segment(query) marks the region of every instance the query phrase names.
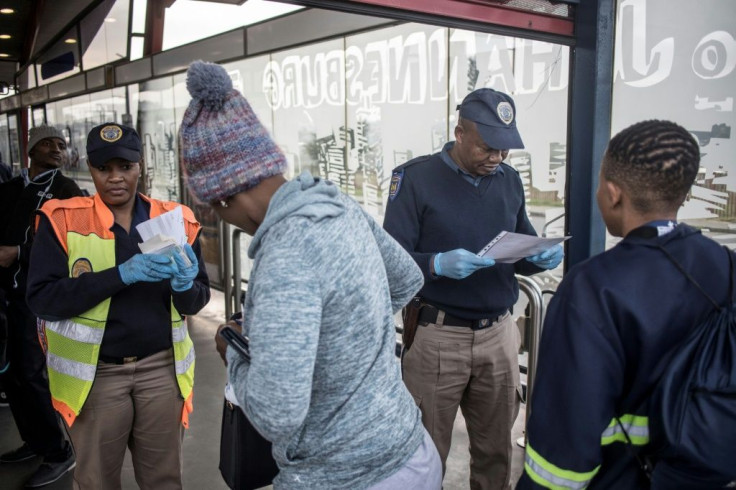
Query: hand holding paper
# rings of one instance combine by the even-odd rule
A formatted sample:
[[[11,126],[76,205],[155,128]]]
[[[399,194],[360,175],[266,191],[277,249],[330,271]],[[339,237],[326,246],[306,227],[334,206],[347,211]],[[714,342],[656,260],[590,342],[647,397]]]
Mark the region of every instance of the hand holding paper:
[[[470,275],[481,268],[493,266],[496,262],[491,258],[480,257],[464,249],[457,249],[449,252],[436,254],[434,258],[434,267],[436,275],[448,277],[454,279],[462,279]]]
[[[180,254],[173,254],[178,270],[171,279],[171,289],[177,292],[182,292],[191,288],[199,270],[197,257],[190,245],[188,243],[184,245],[183,250],[185,256],[183,259]],[[185,262],[184,258],[189,260]]]
[[[136,254],[127,261],[117,267],[122,280],[127,286],[136,282],[156,282],[173,277],[176,271],[176,267],[168,256],[159,254]]]
[[[557,244],[551,248],[539,254],[531,256],[526,258],[527,261],[531,262],[535,265],[544,269],[555,269],[560,263],[565,255],[561,244]]]
[[[192,265],[187,253],[184,252],[183,248],[187,242],[187,237],[185,228],[183,215],[181,207],[177,207],[171,211],[158,216],[137,225],[136,228],[143,240],[138,246],[144,254],[159,254],[166,255],[170,257],[178,256],[183,260],[187,267]]]
[[[523,258],[527,257],[541,267],[548,268],[554,268],[562,259],[562,250],[560,246],[559,251],[559,260],[554,266],[550,267],[541,264],[551,265],[552,261],[546,262],[550,255],[543,255],[550,250],[557,250],[554,246],[571,237],[563,237],[547,238],[511,232],[502,231],[477,254],[480,257],[491,257],[498,263],[514,263]]]

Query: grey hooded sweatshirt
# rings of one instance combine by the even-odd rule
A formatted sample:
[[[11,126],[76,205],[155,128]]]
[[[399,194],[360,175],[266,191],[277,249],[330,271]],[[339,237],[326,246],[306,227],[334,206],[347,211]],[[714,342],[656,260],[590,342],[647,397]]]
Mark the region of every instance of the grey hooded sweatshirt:
[[[394,315],[422,287],[423,275],[411,257],[356,202],[339,191],[332,183],[314,178],[307,172],[284,185],[274,194],[263,223],[256,232],[247,254],[254,260],[244,307],[244,334],[250,338],[251,363],[244,362],[230,347],[227,352],[229,381],[244,412],[260,433],[273,443],[273,455],[281,471],[273,483],[276,489],[357,489],[369,487],[398,471],[419,447],[424,435],[420,411],[403,383],[395,353]]]

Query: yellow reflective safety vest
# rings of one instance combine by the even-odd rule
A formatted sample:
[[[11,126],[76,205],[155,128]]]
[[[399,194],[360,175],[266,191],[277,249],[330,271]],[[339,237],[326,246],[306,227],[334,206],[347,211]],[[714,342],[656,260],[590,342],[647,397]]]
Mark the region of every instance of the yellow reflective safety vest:
[[[87,399],[95,377],[98,359],[111,300],[108,298],[90,309],[73,318],[57,321],[43,321],[49,382],[53,405],[71,427]],[[114,222],[114,215],[97,195],[91,197],[79,197],[63,200],[51,200],[40,210],[49,220],[56,236],[68,257],[69,277],[77,277],[85,272],[106,270],[117,266],[115,258],[115,238],[111,228]],[[176,376],[181,395],[185,401],[182,413],[182,424],[188,428],[188,416],[193,408],[192,404],[195,358],[193,343],[188,333],[186,318],[179,314],[171,302],[171,324]],[[177,203],[160,201],[140,195],[150,206],[150,217],[152,218],[181,206],[183,213],[188,242],[192,245],[201,227],[190,209]]]

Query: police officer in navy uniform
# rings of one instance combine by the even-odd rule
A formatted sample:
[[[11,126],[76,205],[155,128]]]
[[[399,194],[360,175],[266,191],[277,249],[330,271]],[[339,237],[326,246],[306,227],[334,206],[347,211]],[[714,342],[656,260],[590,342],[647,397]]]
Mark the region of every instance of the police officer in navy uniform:
[[[404,353],[403,366],[404,381],[421,409],[424,424],[436,444],[444,465],[450,448],[454,419],[460,406],[466,421],[470,444],[470,489],[507,489],[510,484],[512,443],[511,430],[518,413],[521,396],[518,361],[519,335],[509,311],[518,299],[519,288],[514,274],[528,275],[557,267],[563,258],[562,247],[558,245],[542,253],[511,264],[496,264],[493,259],[477,257],[476,253],[501,231],[537,235],[527,216],[522,181],[517,172],[503,161],[511,149],[524,147],[516,126],[514,101],[507,94],[483,87],[467,95],[460,106],[454,142],[448,142],[440,153],[412,160],[394,170],[384,223],[384,227],[413,257],[424,273],[426,283],[419,294],[423,305],[419,314],[419,325],[412,347]]]

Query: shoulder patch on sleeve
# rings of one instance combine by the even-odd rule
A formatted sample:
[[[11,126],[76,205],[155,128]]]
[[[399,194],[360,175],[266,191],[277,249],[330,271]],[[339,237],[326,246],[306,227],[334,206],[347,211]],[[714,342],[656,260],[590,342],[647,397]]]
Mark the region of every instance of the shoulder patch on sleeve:
[[[404,169],[402,168],[400,169],[396,169],[392,174],[389,191],[389,198],[392,202],[399,193],[404,175]]]

